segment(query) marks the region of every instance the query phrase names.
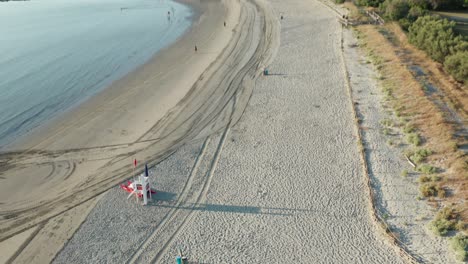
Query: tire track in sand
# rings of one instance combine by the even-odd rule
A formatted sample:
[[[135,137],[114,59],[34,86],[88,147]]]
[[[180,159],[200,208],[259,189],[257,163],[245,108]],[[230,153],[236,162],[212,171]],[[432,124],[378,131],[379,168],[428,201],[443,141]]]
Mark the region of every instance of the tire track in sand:
[[[126,263],[130,263],[153,262],[158,260],[167,250],[177,236],[191,220],[196,211],[197,206],[204,201],[213,177],[219,157],[225,142],[230,126],[227,126],[224,131],[219,140],[214,140],[210,137],[206,138],[199,153],[196,158],[190,174],[176,203],[141,245]],[[153,259],[155,250],[157,253]]]
[[[177,215],[181,205],[187,201],[187,197],[192,187],[193,180],[198,171],[200,165],[205,155],[207,146],[211,138],[207,137],[204,142],[199,153],[196,158],[195,163],[185,184],[178,199],[177,198],[176,204],[165,216],[162,220],[156,227],[156,228],[145,240],[138,249],[131,257],[126,263],[135,263],[148,246],[164,229],[167,225],[167,223],[172,221]]]
[[[200,192],[195,203],[191,205],[188,215],[184,218],[182,222],[172,234],[168,241],[163,245],[161,249],[150,262],[153,263],[158,263],[173,243],[176,237],[185,229],[187,225],[192,219],[197,211],[198,210],[194,210],[197,205],[204,202],[213,178],[220,155],[224,146],[227,135],[230,129],[230,125],[228,125],[224,131],[222,135],[216,150],[212,161],[208,171],[206,179]]]

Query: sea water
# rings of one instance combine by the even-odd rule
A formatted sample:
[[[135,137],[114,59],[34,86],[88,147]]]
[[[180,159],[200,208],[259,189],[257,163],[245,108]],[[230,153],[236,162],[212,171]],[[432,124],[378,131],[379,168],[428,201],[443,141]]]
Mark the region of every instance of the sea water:
[[[61,113],[77,105],[148,60],[158,51],[172,43],[188,29],[191,23],[190,18],[192,14],[190,8],[181,4],[167,0],[34,0],[21,2],[0,2],[0,149],[7,144]]]

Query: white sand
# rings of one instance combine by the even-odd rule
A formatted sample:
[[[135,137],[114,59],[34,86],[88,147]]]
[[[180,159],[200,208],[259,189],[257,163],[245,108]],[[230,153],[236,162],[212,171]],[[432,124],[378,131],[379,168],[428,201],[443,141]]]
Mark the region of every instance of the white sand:
[[[117,188],[112,189],[102,200],[56,259],[56,263],[77,262],[89,262],[172,263],[179,247],[196,263],[403,263],[404,261],[379,233],[371,219],[365,180],[360,161],[351,104],[346,89],[340,50],[341,28],[336,19],[336,15],[319,2],[299,0],[284,1],[272,0],[276,20],[281,12],[285,18],[281,23],[281,45],[274,61],[269,67],[270,75],[257,80],[247,108],[239,122],[214,134],[202,130],[193,142],[184,146],[153,169],[155,175],[151,178],[159,192],[149,206],[143,207],[125,199],[126,194]],[[216,119],[208,124],[221,127],[226,121],[225,114],[236,113],[240,96],[237,92],[228,103],[234,110],[212,118]],[[247,21],[251,21],[252,7],[248,3],[243,15]],[[268,21],[268,4],[264,10]],[[255,24],[261,23],[261,19],[257,17]]]

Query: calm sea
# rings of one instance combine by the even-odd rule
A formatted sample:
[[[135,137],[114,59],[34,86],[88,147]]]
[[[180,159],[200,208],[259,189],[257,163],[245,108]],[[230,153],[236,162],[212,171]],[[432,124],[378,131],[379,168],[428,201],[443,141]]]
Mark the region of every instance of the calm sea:
[[[189,7],[167,0],[34,0],[22,2],[0,2],[0,148],[29,131],[85,100],[145,62],[159,50],[171,44],[189,28],[192,12]]]

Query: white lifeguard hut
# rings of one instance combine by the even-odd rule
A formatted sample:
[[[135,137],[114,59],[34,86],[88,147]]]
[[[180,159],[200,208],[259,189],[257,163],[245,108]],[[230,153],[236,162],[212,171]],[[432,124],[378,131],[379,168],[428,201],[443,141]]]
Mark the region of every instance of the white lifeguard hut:
[[[135,197],[137,201],[139,201],[141,197],[143,201],[143,205],[147,205],[148,201],[148,199],[151,199],[153,193],[157,193],[150,187],[148,168],[146,164],[145,166],[145,173],[143,173],[138,177],[132,181],[127,181],[127,184],[121,184],[120,187],[124,190],[128,192],[129,194],[127,198],[128,199],[133,196]]]

